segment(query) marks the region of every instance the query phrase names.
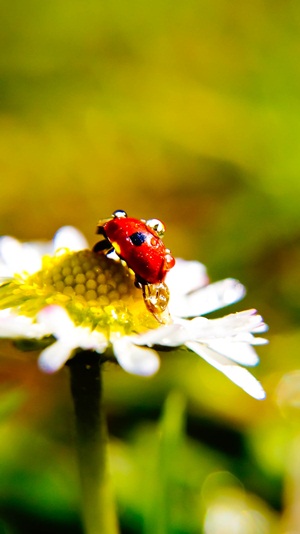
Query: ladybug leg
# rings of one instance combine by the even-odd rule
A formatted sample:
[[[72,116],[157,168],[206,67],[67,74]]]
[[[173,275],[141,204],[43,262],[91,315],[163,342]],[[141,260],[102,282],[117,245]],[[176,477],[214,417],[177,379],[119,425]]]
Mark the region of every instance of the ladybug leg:
[[[135,275],[135,279],[134,284],[136,288],[141,289],[142,289],[145,284],[145,282],[137,275]]]
[[[112,220],[112,217],[108,218],[99,220],[97,226],[96,230],[96,234],[100,234],[105,236],[105,232],[103,226],[108,222]]]
[[[104,229],[102,225],[98,225],[96,229],[96,232],[94,233],[102,235],[106,237],[106,235]]]
[[[112,252],[113,248],[110,242],[107,238],[103,225],[106,222],[112,219],[106,219],[108,220],[103,220],[99,221],[99,222],[96,229],[96,234],[100,234],[105,238],[94,245],[93,250],[95,252],[100,253],[104,251],[107,253]]]
[[[172,320],[167,307],[169,300],[169,291],[168,286],[163,282],[155,284],[143,284],[142,287],[144,301],[147,308],[161,324],[170,324]]]
[[[103,239],[95,244],[93,248],[93,252],[99,253],[102,252],[108,253],[112,251],[113,249],[109,240],[107,239]]]

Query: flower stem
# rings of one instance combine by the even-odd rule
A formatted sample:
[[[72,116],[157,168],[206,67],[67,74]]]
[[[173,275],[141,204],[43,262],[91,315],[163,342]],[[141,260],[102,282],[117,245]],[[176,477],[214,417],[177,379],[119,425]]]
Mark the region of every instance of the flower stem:
[[[107,447],[108,441],[101,395],[102,389],[100,357],[95,353],[90,351],[82,351],[69,362],[71,385],[71,392],[73,397],[76,425],[78,457],[82,497],[82,511],[85,534],[118,534],[118,529],[110,484],[107,463]]]

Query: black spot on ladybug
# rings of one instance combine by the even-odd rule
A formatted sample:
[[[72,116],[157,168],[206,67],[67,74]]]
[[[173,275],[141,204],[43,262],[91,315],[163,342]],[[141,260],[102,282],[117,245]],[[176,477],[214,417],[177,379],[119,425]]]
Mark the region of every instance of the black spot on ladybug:
[[[146,234],[145,234],[141,232],[136,232],[129,236],[129,237],[134,246],[140,246],[145,242],[147,238]]]

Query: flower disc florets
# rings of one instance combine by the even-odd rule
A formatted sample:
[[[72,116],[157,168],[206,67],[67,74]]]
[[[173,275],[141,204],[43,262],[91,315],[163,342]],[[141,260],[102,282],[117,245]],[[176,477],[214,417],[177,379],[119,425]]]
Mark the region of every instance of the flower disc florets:
[[[73,252],[61,249],[54,257],[47,256],[43,257],[43,266],[41,270],[31,275],[22,274],[10,281],[0,288],[0,308],[18,308],[19,312],[30,317],[36,316],[38,312],[48,305],[60,305],[65,307],[76,325],[86,326],[104,333],[109,337],[110,331],[116,329],[123,334],[141,330],[142,324],[146,326],[155,322],[145,308],[141,293],[134,285],[134,276],[128,268],[121,263],[102,255],[97,254],[90,250],[84,250]]]

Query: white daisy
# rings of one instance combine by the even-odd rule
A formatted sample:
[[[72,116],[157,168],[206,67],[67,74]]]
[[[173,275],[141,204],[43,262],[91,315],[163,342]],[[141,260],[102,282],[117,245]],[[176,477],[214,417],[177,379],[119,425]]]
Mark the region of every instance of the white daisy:
[[[76,349],[92,350],[101,354],[112,354],[127,372],[146,376],[154,374],[159,369],[160,361],[156,348],[173,347],[185,347],[200,356],[252,396],[258,399],[264,398],[265,394],[259,382],[241,365],[252,366],[259,362],[252,345],[264,344],[267,340],[252,335],[266,331],[267,327],[254,309],[211,320],[199,316],[240,300],[245,294],[244,286],[235,280],[228,279],[209,285],[205,267],[198,262],[188,262],[179,259],[167,276],[166,282],[170,290],[169,308],[173,323],[162,327],[147,310],[142,299],[141,291],[134,286],[134,274],[118,260],[94,253],[86,248],[87,244],[83,236],[75,228],[65,227],[56,234],[52,243],[38,243],[22,244],[10,237],[0,238],[0,275],[3,281],[0,291],[0,337],[19,339],[41,339],[49,336],[49,346],[41,352],[39,363],[40,369],[51,373],[61,368],[75,353]]]

